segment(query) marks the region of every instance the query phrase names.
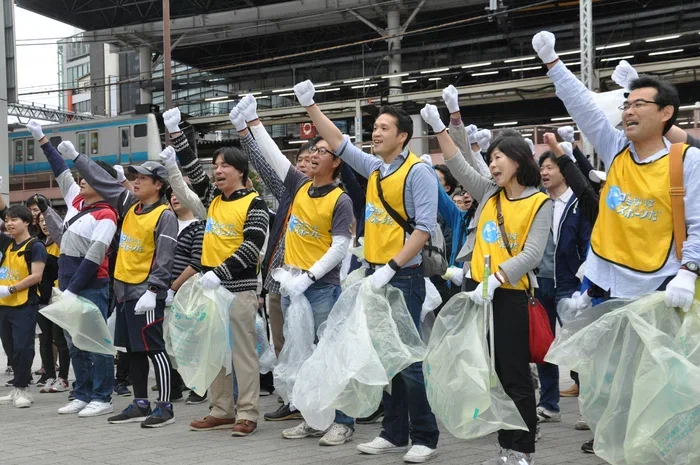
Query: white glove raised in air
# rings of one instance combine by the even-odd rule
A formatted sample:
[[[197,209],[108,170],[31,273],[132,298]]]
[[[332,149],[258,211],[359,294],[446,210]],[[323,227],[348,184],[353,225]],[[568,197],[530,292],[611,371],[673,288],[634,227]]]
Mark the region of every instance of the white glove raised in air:
[[[423,154],[420,158],[422,161],[432,167],[433,166],[432,157],[428,154]]]
[[[166,111],[163,116],[164,123],[167,129],[170,134],[176,133],[181,131],[179,127],[181,120],[181,114],[180,109],[177,107]]]
[[[468,136],[468,140],[470,144],[472,144],[476,143],[476,138],[475,140],[474,136],[478,130],[477,126],[472,124],[471,124],[465,127],[465,129]]]
[[[241,112],[238,106],[235,106],[231,111],[229,115],[230,120],[238,132],[243,131],[247,128],[246,120],[244,116]]]
[[[562,139],[564,141],[572,143],[574,142],[574,128],[571,126],[558,127],[557,132]]]
[[[380,290],[386,286],[391,280],[394,276],[396,272],[387,264],[377,269],[371,277],[371,285],[374,290]]]
[[[175,296],[176,293],[177,292],[172,289],[168,289],[168,291],[165,302],[165,306],[171,306]]]
[[[117,173],[117,178],[116,178],[119,183],[123,183],[126,179],[123,166],[119,165],[114,165],[113,167]]]
[[[533,48],[541,60],[546,64],[552,63],[559,58],[554,49],[556,40],[554,35],[550,32],[546,31],[542,31],[533,36],[532,43]]]
[[[576,160],[573,153],[573,145],[569,142],[563,142],[559,144],[560,147],[567,156],[576,164]]]
[[[78,296],[72,292],[68,290],[65,290],[61,295],[61,300],[66,303],[71,303],[75,301],[76,301]]]
[[[629,91],[630,86],[633,80],[637,80],[639,76],[637,72],[632,65],[631,65],[625,60],[621,60],[615,69],[612,75],[612,80],[616,83],[621,87]]]
[[[176,150],[171,146],[167,146],[159,155],[159,156],[166,168],[177,167]]]
[[[313,84],[310,80],[306,80],[294,86],[294,92],[300,104],[305,107],[309,107],[315,104],[313,97],[314,97],[315,93],[315,89]]]
[[[483,129],[478,131],[474,134],[474,138],[479,147],[481,151],[485,151],[489,148],[491,141],[491,131],[487,129]]]
[[[242,115],[244,116],[246,122],[250,122],[259,119],[257,113],[257,102],[254,96],[250,94],[248,94],[238,103],[237,107]]]
[[[458,90],[452,85],[450,85],[443,90],[442,95],[443,99],[450,114],[459,113],[460,109],[458,101]]]
[[[139,315],[145,314],[148,311],[154,310],[156,306],[156,300],[157,294],[149,290],[147,290],[138,300],[134,309],[134,314]]]
[[[298,275],[293,277],[292,277],[288,287],[289,288],[290,298],[293,299],[303,294],[313,283],[313,281],[310,276],[306,273],[302,273]]]
[[[221,280],[213,271],[209,271],[203,275],[201,279],[201,283],[204,290],[213,290],[219,287]]]
[[[58,146],[58,150],[64,158],[67,158],[71,160],[75,160],[79,155],[74,146],[70,141],[62,141]]]
[[[684,312],[688,312],[694,299],[696,274],[687,270],[681,269],[673,279],[667,285],[665,293],[665,302],[667,307],[682,308]]]
[[[427,104],[420,112],[422,117],[432,128],[435,134],[440,133],[446,129],[445,125],[441,120],[438,109],[435,105]]]
[[[27,129],[29,130],[32,135],[34,139],[38,141],[45,137],[43,133],[41,124],[39,122],[32,120],[30,120],[26,125]]]
[[[479,283],[475,290],[470,293],[470,297],[473,302],[478,305],[483,305],[487,302],[491,302],[496,289],[502,285],[496,276],[493,274],[488,277],[487,284],[487,296],[484,300],[483,291],[483,287],[484,283]]]

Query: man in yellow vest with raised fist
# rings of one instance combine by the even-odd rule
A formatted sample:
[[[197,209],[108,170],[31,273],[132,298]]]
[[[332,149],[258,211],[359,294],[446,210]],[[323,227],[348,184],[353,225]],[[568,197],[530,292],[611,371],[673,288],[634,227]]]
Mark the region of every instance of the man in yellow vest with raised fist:
[[[365,217],[365,257],[370,266],[372,285],[377,290],[389,284],[399,289],[403,294],[409,311],[420,334],[420,314],[425,295],[425,286],[421,250],[436,231],[437,223],[437,180],[430,167],[407,149],[413,132],[413,121],[407,113],[395,107],[383,107],[374,124],[372,140],[376,157],[363,152],[352,144],[314,102],[315,87],[310,80],[295,85],[294,90],[300,104],[304,106],[320,134],[334,152],[362,176],[368,178]],[[408,463],[422,463],[435,457],[439,433],[435,419],[427,400],[421,363],[414,363],[392,379],[391,394],[384,393],[382,402],[384,407],[383,432],[372,441],[358,446],[358,451],[372,455],[406,452],[410,438],[412,445],[403,458]],[[388,212],[385,203],[414,228],[410,235]]]

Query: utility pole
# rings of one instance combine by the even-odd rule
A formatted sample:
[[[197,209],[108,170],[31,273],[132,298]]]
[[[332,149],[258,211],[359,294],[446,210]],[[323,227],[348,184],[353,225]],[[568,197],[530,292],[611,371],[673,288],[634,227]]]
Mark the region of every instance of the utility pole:
[[[580,41],[581,81],[590,91],[594,91],[598,84],[594,64],[595,47],[593,35],[592,0],[580,0]],[[583,145],[583,153],[588,156],[594,166],[598,169],[597,157],[595,156],[593,147],[585,136],[581,133]]]

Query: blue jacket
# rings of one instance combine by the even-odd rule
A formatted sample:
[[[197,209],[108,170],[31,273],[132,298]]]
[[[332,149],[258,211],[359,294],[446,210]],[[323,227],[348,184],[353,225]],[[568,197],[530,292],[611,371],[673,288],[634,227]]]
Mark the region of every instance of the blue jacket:
[[[559,239],[556,245],[554,257],[555,279],[555,285],[557,289],[571,289],[576,290],[580,288],[581,283],[575,275],[586,258],[592,228],[589,222],[581,213],[576,196],[572,195],[560,220],[559,233]]]
[[[469,223],[471,218],[468,212],[460,210],[446,192],[442,186],[438,182],[438,212],[445,222],[446,226],[450,227],[452,231],[451,252],[448,258],[448,266],[455,266],[462,267],[462,263],[454,263],[457,255],[466,241]]]

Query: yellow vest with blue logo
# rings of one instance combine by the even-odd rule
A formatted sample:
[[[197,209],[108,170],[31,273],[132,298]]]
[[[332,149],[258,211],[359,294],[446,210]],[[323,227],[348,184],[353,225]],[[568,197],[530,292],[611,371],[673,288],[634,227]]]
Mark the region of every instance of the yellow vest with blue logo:
[[[16,244],[12,241],[4,252],[5,256],[0,271],[0,285],[9,286],[15,285],[30,275],[30,266],[27,261],[25,254],[31,247],[36,240],[35,238],[29,238],[22,246],[15,250],[13,248]],[[26,304],[29,299],[29,288],[0,299],[0,306],[16,307]]]
[[[591,235],[591,249],[597,256],[606,261],[642,273],[653,273],[659,270],[665,265],[673,244],[673,225],[670,188],[670,171],[668,155],[649,163],[639,163],[635,161],[630,150],[627,146],[613,160],[609,167],[606,184],[600,194],[599,213]]]
[[[332,242],[332,230],[333,216],[336,204],[343,191],[340,187],[336,187],[325,195],[318,197],[310,197],[309,192],[313,182],[307,181],[298,191],[294,198],[285,238],[285,252],[284,263],[307,271],[315,263],[330,249]]]
[[[114,275],[115,279],[128,284],[140,284],[148,279],[155,256],[156,244],[154,231],[163,212],[169,208],[165,205],[159,205],[149,212],[144,214],[136,214],[136,208],[141,204],[137,203],[129,210],[124,219],[119,244]]]
[[[56,258],[57,260],[60,255],[60,249],[58,245],[54,242],[46,247],[47,254]],[[58,280],[56,279],[53,284],[54,287],[58,287]]]
[[[484,271],[485,255],[491,255],[491,273],[497,271],[500,265],[512,257],[506,248],[499,228],[496,202],[497,196],[501,195],[501,205],[504,221],[504,228],[506,232],[513,257],[522,251],[533,222],[542,205],[549,200],[548,196],[540,192],[521,199],[509,200],[503,189],[486,201],[479,218],[475,246],[470,266],[472,279],[478,282],[484,282]],[[530,283],[526,273],[517,283],[507,283],[500,287],[507,289],[513,289],[526,290],[530,288]]]
[[[376,184],[379,176],[385,201],[404,219],[409,220],[405,207],[405,199],[406,181],[411,168],[422,161],[410,151],[408,155],[397,170],[382,178],[379,170],[372,172],[368,178],[365,213],[365,238],[364,247],[365,259],[371,264],[386,264],[402,249],[406,238],[406,232],[399,224],[394,221],[384,207],[379,197]]]
[[[255,191],[250,193],[238,199],[230,201],[223,200],[221,195],[216,197],[209,206],[203,241],[201,262],[204,267],[214,268],[220,265],[238,249],[243,241],[243,230],[250,205],[258,195]]]

